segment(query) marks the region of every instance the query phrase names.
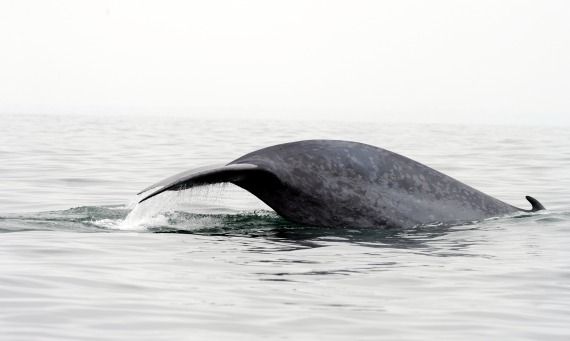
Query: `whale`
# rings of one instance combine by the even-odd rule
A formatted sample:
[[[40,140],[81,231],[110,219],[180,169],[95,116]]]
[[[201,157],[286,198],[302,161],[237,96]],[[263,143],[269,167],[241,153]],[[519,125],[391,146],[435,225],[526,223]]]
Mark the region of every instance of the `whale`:
[[[489,218],[542,210],[544,206],[533,197],[526,196],[532,207],[528,209],[518,208],[495,198],[425,165],[404,156],[385,149],[357,142],[336,140],[304,140],[270,146],[244,155],[226,164],[213,165],[196,168],[171,176],[148,187],[139,192],[141,203],[166,191],[180,191],[195,187],[220,183],[232,183],[250,192],[270,207],[280,216],[293,223],[318,227],[349,228],[375,228],[410,227],[426,225],[456,225],[479,221]]]

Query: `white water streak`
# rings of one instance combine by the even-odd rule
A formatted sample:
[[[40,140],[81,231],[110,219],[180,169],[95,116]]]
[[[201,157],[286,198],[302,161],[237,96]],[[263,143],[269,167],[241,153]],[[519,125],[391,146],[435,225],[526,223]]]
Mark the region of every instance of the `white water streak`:
[[[227,188],[227,184],[215,184],[204,186],[194,187],[190,189],[179,191],[170,191],[164,192],[157,196],[136,205],[121,224],[117,228],[124,230],[144,230],[151,226],[171,226],[172,214],[178,211],[182,211],[196,213],[205,213],[204,211],[220,203],[222,200]],[[186,229],[203,228],[205,223],[211,226],[205,220],[214,219],[213,217],[196,217],[196,219],[186,220],[184,226]]]

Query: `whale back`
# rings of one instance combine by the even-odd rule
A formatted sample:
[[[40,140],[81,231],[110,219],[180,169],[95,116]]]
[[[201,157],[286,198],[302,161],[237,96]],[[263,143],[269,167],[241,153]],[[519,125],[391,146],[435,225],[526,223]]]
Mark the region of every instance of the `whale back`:
[[[277,145],[255,151],[232,161],[229,165],[252,164],[274,177],[250,179],[236,183],[259,197],[284,217],[297,222],[326,226],[358,226],[362,227],[385,226],[409,226],[442,222],[453,223],[477,220],[517,212],[517,208],[494,198],[418,162],[384,149],[356,142],[325,140],[308,140]]]
[[[183,190],[192,187],[225,182],[231,182],[254,194],[286,219],[300,224],[331,227],[405,227],[429,224],[456,224],[509,214],[520,211],[533,212],[544,208],[536,199],[526,196],[532,206],[532,210],[522,210],[492,197],[465,184],[416,161],[384,149],[356,142],[329,140],[306,140],[267,147],[245,155],[225,165],[212,166],[194,169],[171,176],[145,189],[142,202],[165,191]]]

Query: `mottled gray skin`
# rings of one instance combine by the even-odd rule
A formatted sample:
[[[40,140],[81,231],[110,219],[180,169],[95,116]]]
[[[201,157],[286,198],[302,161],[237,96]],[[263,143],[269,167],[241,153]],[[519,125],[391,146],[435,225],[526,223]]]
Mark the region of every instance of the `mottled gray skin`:
[[[254,194],[286,219],[301,224],[331,227],[406,227],[435,223],[456,224],[525,211],[498,200],[424,165],[405,157],[377,147],[354,142],[330,140],[308,140],[272,146],[245,155],[231,162],[225,166],[182,173],[150,187],[163,186],[161,189],[144,198],[143,201],[165,190],[178,190],[198,185],[220,182],[231,182]],[[533,211],[544,208],[535,199],[529,198],[533,206]]]

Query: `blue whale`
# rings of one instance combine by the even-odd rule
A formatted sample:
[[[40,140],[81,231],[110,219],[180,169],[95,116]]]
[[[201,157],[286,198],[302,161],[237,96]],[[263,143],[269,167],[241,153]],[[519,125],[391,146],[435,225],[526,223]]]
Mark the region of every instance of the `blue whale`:
[[[286,219],[299,224],[328,227],[359,227],[366,228],[389,227],[408,227],[431,224],[453,225],[522,212],[534,212],[545,208],[535,199],[526,195],[533,208],[527,210],[518,208],[490,196],[431,168],[408,158],[381,148],[355,142],[332,140],[307,140],[270,146],[247,154],[227,164],[197,168],[167,178],[143,190],[140,203],[165,191],[177,191],[203,185],[230,182],[252,193]]]

